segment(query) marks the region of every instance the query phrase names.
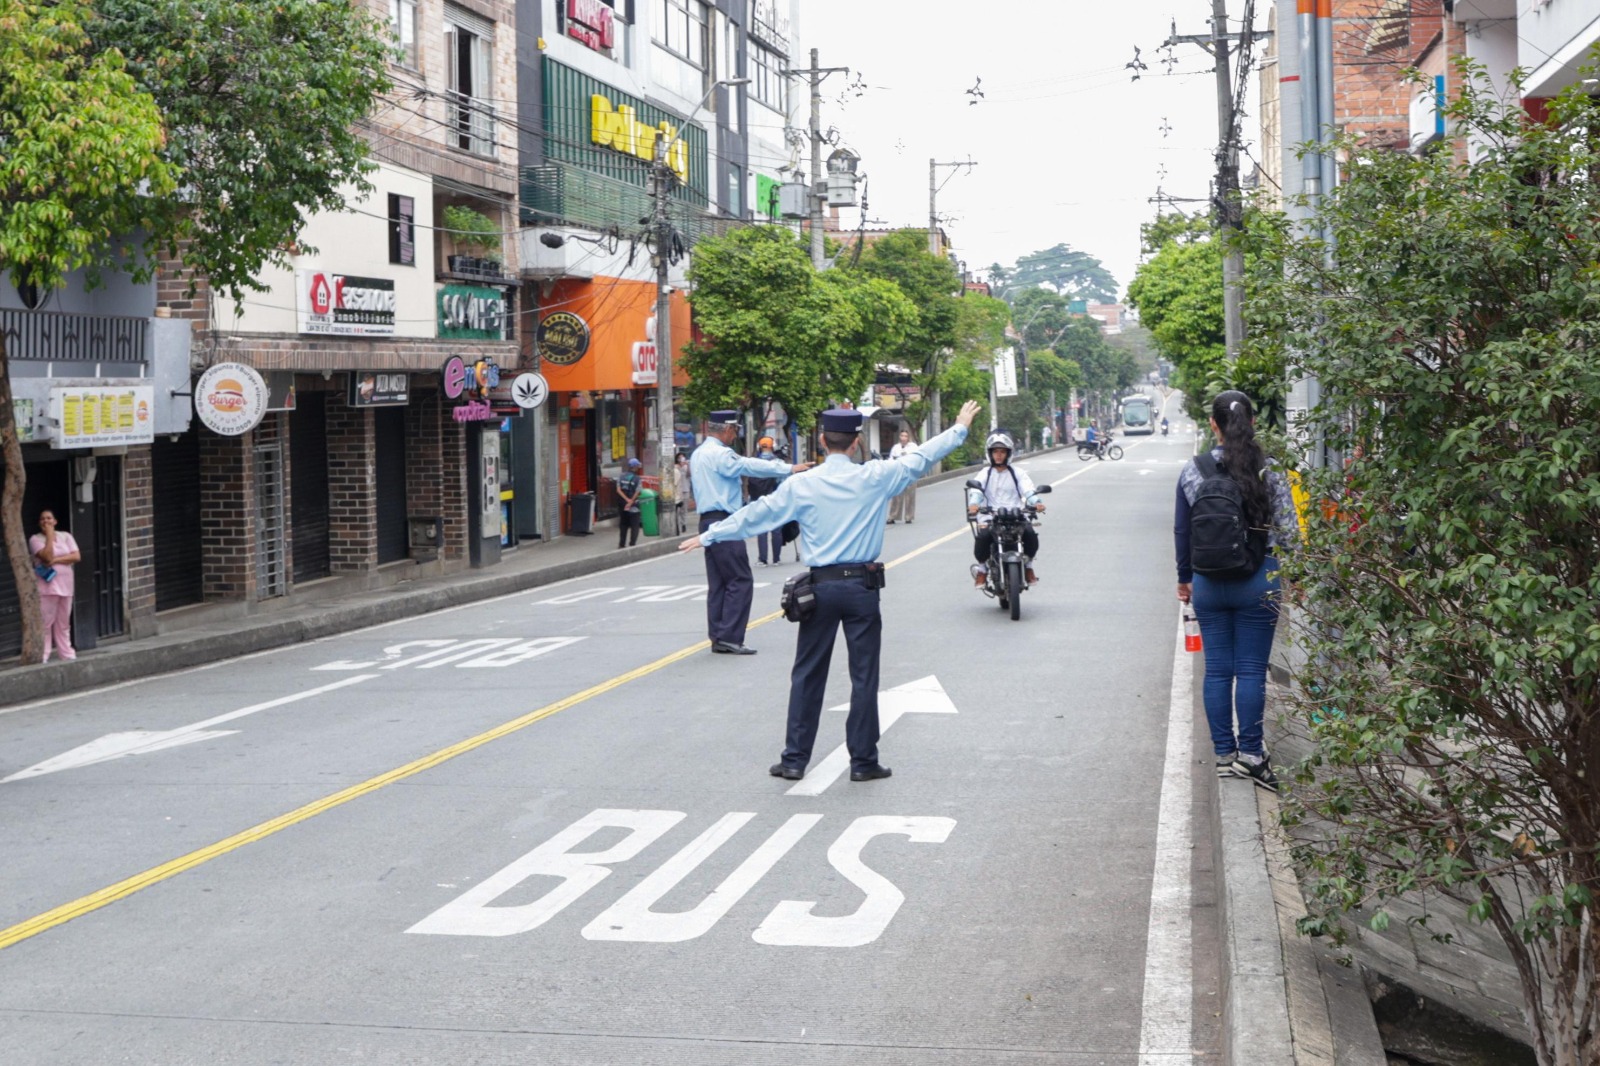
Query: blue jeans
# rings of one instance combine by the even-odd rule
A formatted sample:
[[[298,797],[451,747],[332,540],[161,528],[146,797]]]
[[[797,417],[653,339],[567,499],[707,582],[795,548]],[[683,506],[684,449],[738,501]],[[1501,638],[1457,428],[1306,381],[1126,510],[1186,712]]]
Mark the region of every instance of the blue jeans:
[[[1268,557],[1256,574],[1246,579],[1220,579],[1194,574],[1191,602],[1201,629],[1205,662],[1203,701],[1216,755],[1225,757],[1237,751],[1249,754],[1264,754],[1263,727],[1267,672],[1278,616],[1278,560]],[[1235,738],[1235,715],[1238,731]]]

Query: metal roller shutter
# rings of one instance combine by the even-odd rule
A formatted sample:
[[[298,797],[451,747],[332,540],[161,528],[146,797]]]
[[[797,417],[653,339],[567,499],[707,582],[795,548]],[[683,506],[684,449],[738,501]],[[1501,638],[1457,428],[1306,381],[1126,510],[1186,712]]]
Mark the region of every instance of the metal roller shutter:
[[[407,512],[405,409],[400,407],[382,407],[374,410],[374,435],[376,451],[375,476],[377,523],[377,559],[380,564],[407,558],[409,554]]]
[[[293,576],[296,583],[317,579],[330,574],[329,533],[329,496],[326,403],[326,393],[304,392],[297,397],[297,405],[290,417],[291,485],[290,490],[293,551]]]
[[[192,430],[173,441],[167,437],[157,437],[152,446],[152,493],[156,611],[162,611],[201,602],[203,598],[203,563],[201,537],[201,483],[199,434]]]

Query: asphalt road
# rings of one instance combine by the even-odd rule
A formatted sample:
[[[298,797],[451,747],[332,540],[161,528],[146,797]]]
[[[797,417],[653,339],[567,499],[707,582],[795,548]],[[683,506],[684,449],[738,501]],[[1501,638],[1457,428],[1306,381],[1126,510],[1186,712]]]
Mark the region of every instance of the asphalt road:
[[[1026,463],[1037,481],[1055,481],[1037,570],[1019,623],[971,588],[959,482],[921,489],[917,523],[887,529],[882,759],[895,776],[859,785],[828,770],[845,714],[828,711],[810,774],[798,785],[767,776],[780,750],[794,628],[772,614],[791,563],[757,570],[755,657],[714,656],[704,649],[703,561],[697,554],[659,559],[530,592],[187,672],[0,712],[0,1061],[23,1063],[873,1064],[1180,1063],[1217,1048],[1216,934],[1203,804],[1209,764],[1178,643],[1169,536],[1173,481],[1193,442],[1187,433],[1130,441],[1125,461],[1085,463],[1058,451]],[[849,696],[843,644],[835,655],[828,706]]]

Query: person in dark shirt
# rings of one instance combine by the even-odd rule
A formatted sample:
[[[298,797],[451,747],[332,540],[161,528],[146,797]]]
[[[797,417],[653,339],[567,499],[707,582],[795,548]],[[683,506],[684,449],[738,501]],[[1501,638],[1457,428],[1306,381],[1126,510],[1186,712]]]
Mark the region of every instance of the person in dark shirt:
[[[759,565],[769,565],[769,539],[770,543],[771,564],[776,565],[781,561],[780,555],[783,542],[781,528],[757,535]],[[747,502],[752,502],[776,490],[780,479],[764,477],[751,477],[747,479]],[[757,443],[757,455],[761,458],[771,460],[777,458],[774,439],[769,436],[762,436]]]
[[[637,458],[630,458],[627,462],[627,472],[617,480],[617,491],[623,502],[623,507],[619,521],[619,549],[637,544],[642,522],[639,500],[642,487],[639,471],[643,466]]]

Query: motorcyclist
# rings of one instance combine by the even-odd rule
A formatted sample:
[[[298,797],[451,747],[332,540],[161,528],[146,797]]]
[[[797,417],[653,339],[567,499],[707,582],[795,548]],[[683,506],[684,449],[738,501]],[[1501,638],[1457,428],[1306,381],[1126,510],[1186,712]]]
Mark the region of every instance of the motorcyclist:
[[[986,517],[978,513],[980,507],[986,505],[993,509],[1032,506],[1042,513],[1046,507],[1036,492],[1034,484],[1028,474],[1010,465],[1009,461],[1014,450],[1014,440],[1004,431],[994,431],[987,437],[985,444],[989,465],[985,471],[975,479],[983,484],[982,490],[968,489],[968,518],[978,523],[974,544],[974,554],[977,561],[972,568],[975,588],[982,589],[987,581],[987,566],[994,543],[994,534]],[[1023,547],[1026,558],[1025,579],[1031,585],[1038,581],[1031,563],[1038,552],[1038,537],[1030,522],[1023,530]]]
[[[1169,421],[1167,417],[1163,416],[1161,423],[1161,431],[1163,436],[1168,435],[1169,425]]]

